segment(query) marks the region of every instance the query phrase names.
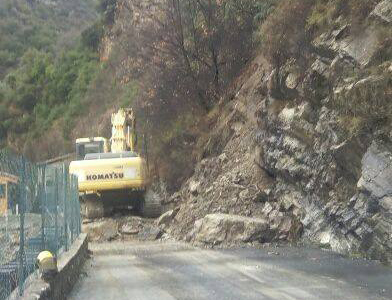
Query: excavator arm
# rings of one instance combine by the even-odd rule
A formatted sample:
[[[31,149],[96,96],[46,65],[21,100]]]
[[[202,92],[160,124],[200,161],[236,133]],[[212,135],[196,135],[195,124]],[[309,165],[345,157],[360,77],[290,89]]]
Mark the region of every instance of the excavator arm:
[[[130,108],[126,109],[121,109],[117,112],[112,114],[112,126],[111,149],[111,153],[119,153],[127,151],[135,152],[137,144],[136,125],[136,119],[133,110]]]

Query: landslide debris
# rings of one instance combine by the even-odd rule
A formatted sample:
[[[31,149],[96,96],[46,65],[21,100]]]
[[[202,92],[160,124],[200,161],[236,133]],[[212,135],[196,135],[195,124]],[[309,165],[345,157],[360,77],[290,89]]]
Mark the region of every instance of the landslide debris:
[[[309,243],[341,253],[359,255],[387,262],[392,262],[392,206],[391,202],[392,180],[392,102],[392,61],[384,41],[376,38],[382,32],[392,32],[390,17],[391,1],[380,1],[374,10],[370,12],[361,30],[354,30],[356,25],[343,18],[336,19],[334,24],[312,40],[309,56],[301,60],[294,57],[278,67],[267,62],[262,53],[254,59],[234,83],[226,98],[222,99],[217,108],[216,121],[209,132],[203,155],[192,176],[182,186],[180,190],[164,200],[167,207],[174,210],[163,218],[164,230],[178,239],[212,245],[246,243],[250,241],[269,242],[279,241]]]
[[[110,218],[104,218],[96,220],[91,220],[87,219],[83,221],[82,231],[88,234],[89,241],[98,243],[110,241],[121,241],[140,240],[144,241],[151,240],[156,240],[162,238],[164,233],[156,224],[154,219],[148,219],[130,215],[124,216],[117,216]]]
[[[272,196],[272,185],[273,181],[260,167],[257,162],[257,152],[255,152],[253,138],[257,124],[252,122],[256,103],[245,103],[245,98],[241,97],[238,101],[232,102],[227,105],[217,128],[218,133],[221,127],[229,127],[231,135],[229,140],[219,155],[205,158],[197,165],[194,175],[184,184],[181,190],[164,200],[166,206],[174,209],[161,217],[164,221],[165,226],[161,227],[169,234],[176,238],[207,246],[212,245],[230,246],[258,242],[256,243],[287,241],[296,241],[302,232],[302,227],[298,218],[300,211],[290,204],[282,205]],[[260,74],[256,73],[252,78],[251,82],[255,83],[260,80]],[[219,134],[212,138],[220,139]],[[250,88],[245,85],[244,89]]]

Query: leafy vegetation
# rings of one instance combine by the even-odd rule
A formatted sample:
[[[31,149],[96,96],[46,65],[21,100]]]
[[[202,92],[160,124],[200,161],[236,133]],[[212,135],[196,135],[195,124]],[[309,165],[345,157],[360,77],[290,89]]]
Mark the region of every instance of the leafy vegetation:
[[[5,0],[0,3],[0,29],[1,33],[0,44],[0,140],[5,144],[6,139],[20,135],[35,137],[40,135],[56,120],[61,116],[70,121],[80,113],[81,102],[89,84],[98,69],[99,61],[97,51],[102,32],[101,27],[97,24],[87,28],[82,33],[80,38],[80,30],[95,19],[94,6],[95,1],[85,0],[57,1],[54,6],[37,1]],[[61,39],[65,36],[72,41],[66,46]]]
[[[100,0],[97,6],[98,10],[101,14],[103,18],[104,23],[110,25],[112,25],[115,21],[115,12],[116,8],[117,0]]]
[[[377,0],[332,0],[328,1],[320,0],[316,0],[310,13],[307,20],[307,29],[312,28],[318,31],[324,31],[332,27],[334,21],[337,17],[342,16],[347,20],[351,22],[354,28],[357,28],[359,32],[363,26],[366,25],[365,19],[374,8],[379,1]]]

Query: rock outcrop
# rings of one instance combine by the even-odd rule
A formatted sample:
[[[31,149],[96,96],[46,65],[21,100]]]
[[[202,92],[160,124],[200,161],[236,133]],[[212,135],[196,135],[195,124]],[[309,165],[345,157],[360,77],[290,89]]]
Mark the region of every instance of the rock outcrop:
[[[235,84],[232,100],[221,103],[221,113],[211,134],[213,140],[224,129],[231,134],[224,142],[220,141],[220,152],[209,151],[197,167],[193,176],[183,186],[181,190],[170,198],[171,205],[180,208],[169,229],[170,233],[178,238],[198,241],[205,244],[216,244],[255,241],[299,241],[318,245],[342,253],[359,255],[388,262],[392,261],[392,125],[384,122],[390,115],[390,88],[391,79],[390,64],[377,58],[382,47],[376,39],[377,19],[383,19],[382,26],[390,23],[390,1],[381,1],[369,17],[369,26],[359,33],[352,34],[349,24],[338,26],[313,40],[314,51],[305,71],[301,75],[297,71],[295,58],[278,71],[268,64],[262,55],[258,56]]]
[[[378,18],[383,21],[388,23],[392,23],[392,1],[388,0],[384,0],[379,3],[371,14],[371,16]]]

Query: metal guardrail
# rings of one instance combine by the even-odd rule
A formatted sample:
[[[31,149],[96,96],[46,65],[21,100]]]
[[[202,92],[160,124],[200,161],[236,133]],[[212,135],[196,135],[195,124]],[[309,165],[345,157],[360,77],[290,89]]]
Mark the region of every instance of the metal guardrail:
[[[30,163],[22,157],[0,150],[0,300],[6,299],[14,289],[18,288],[21,294],[25,287],[25,280],[35,269],[35,261],[38,253],[44,250],[48,250],[57,255],[69,249],[70,244],[77,238],[81,231],[81,220],[77,178],[69,174],[68,167],[65,163],[48,164],[48,163],[38,165]]]

